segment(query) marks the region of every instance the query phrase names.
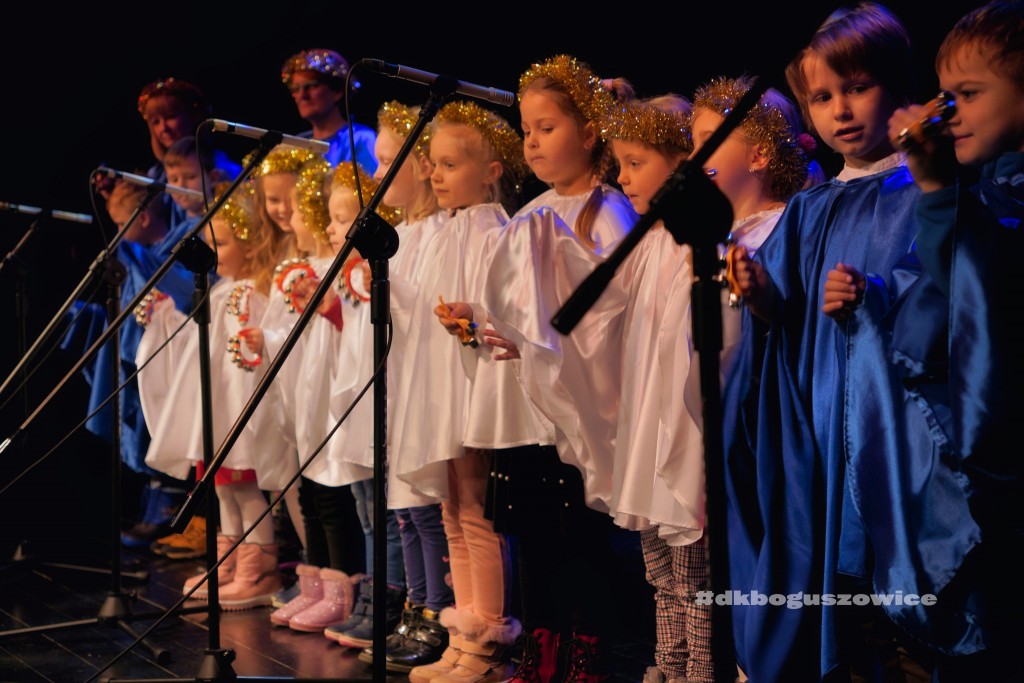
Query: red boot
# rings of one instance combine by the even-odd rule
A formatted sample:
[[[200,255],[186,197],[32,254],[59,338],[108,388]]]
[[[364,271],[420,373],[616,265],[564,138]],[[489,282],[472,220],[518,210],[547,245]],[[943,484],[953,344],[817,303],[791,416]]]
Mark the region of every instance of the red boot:
[[[509,683],[553,683],[557,680],[559,635],[545,628],[537,628],[530,634],[524,633],[521,661]]]
[[[564,683],[602,683],[609,678],[604,650],[598,637],[576,634],[567,644],[567,669]]]

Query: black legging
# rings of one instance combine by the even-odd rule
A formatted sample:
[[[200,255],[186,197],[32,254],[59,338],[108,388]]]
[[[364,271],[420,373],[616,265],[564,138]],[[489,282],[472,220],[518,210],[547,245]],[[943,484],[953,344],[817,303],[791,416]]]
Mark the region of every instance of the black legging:
[[[319,484],[302,476],[299,498],[306,535],[306,562],[311,565],[336,569],[351,575],[365,571],[365,544],[363,532],[356,512],[354,499],[349,486],[332,487]]]

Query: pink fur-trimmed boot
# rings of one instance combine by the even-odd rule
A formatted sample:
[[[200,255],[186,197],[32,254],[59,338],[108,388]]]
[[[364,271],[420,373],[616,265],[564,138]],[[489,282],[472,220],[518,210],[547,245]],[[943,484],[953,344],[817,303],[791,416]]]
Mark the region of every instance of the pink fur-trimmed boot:
[[[298,577],[298,582],[300,593],[282,607],[272,612],[270,618],[273,624],[283,626],[289,626],[290,619],[294,616],[322,600],[324,596],[324,590],[320,575],[321,569],[310,565],[300,564],[294,569]]]
[[[448,649],[437,664],[414,668],[409,674],[411,683],[475,683],[501,683],[513,676],[514,668],[511,662],[511,647],[521,632],[521,625],[514,618],[503,624],[489,624],[471,611],[449,608],[441,612],[441,623],[448,625],[450,631],[449,650],[456,648],[460,656],[452,663]]]
[[[231,553],[218,568],[218,592],[233,580],[237,566],[238,554],[237,550]],[[217,550],[218,558],[223,557],[238,539],[231,536],[217,535]],[[183,587],[183,594],[187,593],[192,587],[199,583],[207,571],[203,572],[186,580]],[[192,594],[191,599],[208,600],[208,591],[207,584],[205,583]]]
[[[328,626],[343,621],[349,617],[353,609],[354,597],[354,585],[362,577],[351,577],[342,571],[323,567],[320,571],[320,578],[323,589],[323,598],[290,618],[288,625],[294,630],[320,633]]]
[[[282,589],[278,566],[278,544],[268,544],[244,543],[237,548],[238,560],[233,580],[219,592],[219,602],[221,609],[228,611],[241,610],[259,606],[270,605],[273,594]]]

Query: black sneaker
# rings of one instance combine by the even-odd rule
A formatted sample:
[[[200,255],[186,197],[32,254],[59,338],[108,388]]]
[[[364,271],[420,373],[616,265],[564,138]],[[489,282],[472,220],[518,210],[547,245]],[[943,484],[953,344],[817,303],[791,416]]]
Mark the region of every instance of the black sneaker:
[[[412,606],[407,602],[400,621],[395,630],[386,638],[386,652],[390,653],[404,646],[409,635],[418,625],[425,606]],[[369,663],[373,663],[373,650],[372,645],[363,649],[358,656],[359,660]]]
[[[428,608],[423,608],[418,623],[415,628],[410,631],[403,646],[395,650],[389,650],[386,656],[386,669],[393,672],[407,673],[416,667],[433,663],[439,661],[449,642],[449,634],[447,628],[441,625],[437,619],[438,613]]]
[[[373,607],[371,599],[368,603],[364,616],[354,627],[347,629],[338,628],[337,641],[342,646],[362,649],[372,645],[373,635]],[[388,631],[394,630],[401,618],[402,608],[404,601],[404,590],[387,586],[386,591],[386,610],[385,617]]]

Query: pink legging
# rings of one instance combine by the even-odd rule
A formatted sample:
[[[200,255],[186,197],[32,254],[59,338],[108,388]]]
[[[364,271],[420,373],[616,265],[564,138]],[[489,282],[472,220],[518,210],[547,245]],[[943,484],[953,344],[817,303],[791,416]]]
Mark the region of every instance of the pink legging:
[[[444,528],[447,536],[455,600],[457,609],[470,611],[490,625],[506,625],[509,619],[508,604],[510,559],[504,536],[494,532],[492,523],[484,517],[484,505],[489,473],[488,455],[486,451],[467,448],[465,457],[448,461],[449,498],[442,506]]]

